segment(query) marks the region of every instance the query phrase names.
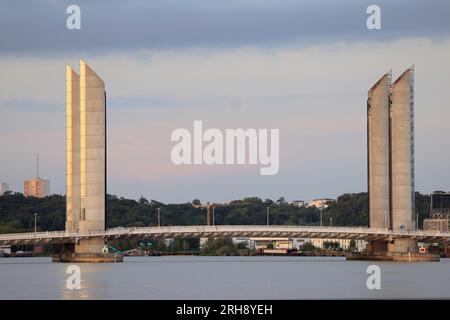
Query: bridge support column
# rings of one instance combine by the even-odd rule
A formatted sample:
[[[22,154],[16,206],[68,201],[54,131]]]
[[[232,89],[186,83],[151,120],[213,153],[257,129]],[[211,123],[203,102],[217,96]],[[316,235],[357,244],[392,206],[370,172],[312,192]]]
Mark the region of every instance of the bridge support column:
[[[398,238],[394,240],[394,243],[391,249],[391,253],[406,253],[410,252],[412,253],[416,253],[418,252],[418,248],[417,243],[414,239],[406,238]]]
[[[80,240],[75,246],[75,253],[78,254],[101,254],[104,247],[106,243],[105,243],[104,239],[100,238],[91,238],[93,239],[84,240]]]
[[[110,262],[123,262],[123,255],[114,253],[104,252],[104,248],[107,242],[102,238],[91,238],[87,239],[79,240],[74,246],[73,252],[63,252],[53,257],[53,262],[62,262],[81,263],[85,262],[87,263]]]
[[[367,245],[367,246],[366,250],[368,255],[382,255],[387,253],[388,251],[389,244],[388,241],[370,241]]]
[[[393,257],[393,261],[408,262],[423,262],[440,261],[440,256],[435,254],[420,254],[418,250],[417,242],[415,239],[407,238],[396,238],[393,243],[388,254]]]
[[[415,239],[407,238],[395,238],[393,242],[385,241],[370,241],[367,246],[365,254],[359,255],[353,255],[347,256],[347,260],[358,260],[381,261],[390,261],[413,262],[439,261],[440,257],[438,255],[426,254],[420,254],[418,251],[417,241]]]

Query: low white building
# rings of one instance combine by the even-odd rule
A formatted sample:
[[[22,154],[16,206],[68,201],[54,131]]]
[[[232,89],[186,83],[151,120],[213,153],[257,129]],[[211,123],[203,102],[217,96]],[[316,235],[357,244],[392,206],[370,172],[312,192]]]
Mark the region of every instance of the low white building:
[[[310,238],[312,239],[308,239],[315,247],[324,249],[324,243],[327,242],[335,242],[339,243],[340,248],[347,250],[350,248],[350,244],[351,240],[349,239],[330,239],[314,238]],[[355,240],[355,247],[357,252],[362,252],[366,249],[367,241],[363,240]]]
[[[335,201],[335,199],[326,198],[322,198],[320,199],[315,199],[310,201],[306,206],[309,207],[315,207],[319,209],[322,209],[327,208],[329,203]]]
[[[286,238],[267,237],[263,238],[233,238],[233,243],[244,243],[248,249],[259,249],[266,248],[270,243],[274,249],[295,249],[300,250],[304,244],[308,242],[312,243],[315,247],[324,249],[324,242],[337,242],[342,249],[348,250],[350,246],[350,239],[332,239],[310,238]],[[355,240],[355,248],[357,252],[362,252],[366,249],[367,241],[363,240]]]
[[[7,255],[11,255],[11,246],[0,246],[0,257],[3,254]]]
[[[253,250],[256,249],[256,245],[255,241],[254,241],[249,238],[244,238],[246,237],[240,238],[241,237],[237,238],[232,238],[233,243],[237,245],[238,244],[244,244],[246,248]]]
[[[290,202],[289,201],[289,205],[295,206],[300,208],[301,207],[305,206],[305,201],[303,200],[294,200]]]

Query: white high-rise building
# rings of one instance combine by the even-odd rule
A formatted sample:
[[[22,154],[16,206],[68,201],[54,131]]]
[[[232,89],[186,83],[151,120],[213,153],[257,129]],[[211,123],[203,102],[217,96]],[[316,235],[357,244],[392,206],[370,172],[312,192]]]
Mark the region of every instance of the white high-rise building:
[[[4,194],[5,192],[10,191],[10,187],[9,184],[2,182],[0,182],[0,195]]]

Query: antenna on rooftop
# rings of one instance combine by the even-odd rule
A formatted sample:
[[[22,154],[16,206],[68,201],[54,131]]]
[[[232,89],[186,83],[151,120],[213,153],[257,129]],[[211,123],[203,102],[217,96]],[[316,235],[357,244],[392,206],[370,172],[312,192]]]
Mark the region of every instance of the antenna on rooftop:
[[[36,163],[37,176],[35,177],[39,178],[39,157],[37,152]]]

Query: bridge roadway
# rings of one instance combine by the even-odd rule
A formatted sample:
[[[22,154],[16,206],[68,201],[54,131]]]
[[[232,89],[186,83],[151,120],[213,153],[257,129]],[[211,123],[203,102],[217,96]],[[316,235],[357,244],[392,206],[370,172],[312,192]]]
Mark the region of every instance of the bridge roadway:
[[[132,239],[178,238],[201,237],[275,237],[308,238],[344,239],[367,240],[392,240],[396,238],[410,238],[418,241],[450,243],[450,232],[445,233],[432,231],[397,231],[360,227],[334,227],[275,225],[268,226],[264,225],[229,225],[199,226],[172,226],[150,227],[123,227],[108,229],[104,231],[92,232],[87,234],[71,233],[63,231],[57,231],[5,234],[0,234],[0,245],[15,245],[61,243],[75,243],[79,240],[93,238],[102,238],[107,240]]]

